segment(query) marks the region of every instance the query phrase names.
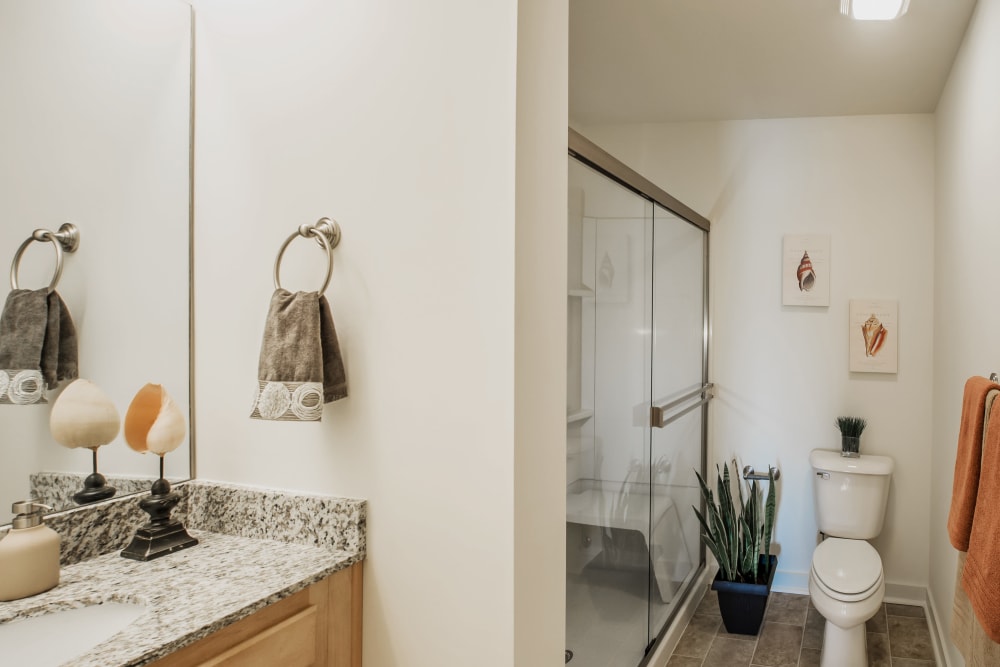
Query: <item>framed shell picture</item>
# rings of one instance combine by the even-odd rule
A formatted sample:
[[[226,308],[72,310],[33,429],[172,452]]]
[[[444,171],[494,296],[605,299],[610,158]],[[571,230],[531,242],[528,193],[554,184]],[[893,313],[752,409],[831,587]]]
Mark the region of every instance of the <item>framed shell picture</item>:
[[[830,236],[818,235],[785,235],[783,240],[782,269],[782,304],[794,306],[829,306],[830,298]]]
[[[851,300],[849,311],[850,329],[849,346],[850,372],[898,373],[898,302],[890,300]]]

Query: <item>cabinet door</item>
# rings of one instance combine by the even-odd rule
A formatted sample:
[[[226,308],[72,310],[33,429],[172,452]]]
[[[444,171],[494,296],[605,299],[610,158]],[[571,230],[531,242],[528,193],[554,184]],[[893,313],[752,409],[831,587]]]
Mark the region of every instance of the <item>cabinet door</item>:
[[[235,667],[239,666],[324,667],[361,667],[362,563],[357,564],[226,627],[154,663],[152,667]]]

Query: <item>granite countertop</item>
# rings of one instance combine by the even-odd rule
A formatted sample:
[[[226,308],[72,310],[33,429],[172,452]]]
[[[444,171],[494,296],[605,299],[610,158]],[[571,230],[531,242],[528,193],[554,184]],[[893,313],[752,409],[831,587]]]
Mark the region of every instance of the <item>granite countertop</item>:
[[[53,612],[109,602],[136,603],[148,607],[145,613],[119,633],[68,663],[65,667],[135,667],[151,663],[366,558],[367,503],[363,500],[306,494],[194,480],[173,487],[182,499],[172,515],[185,523],[188,533],[199,540],[198,545],[144,563],[119,556],[137,527],[149,520],[139,507],[140,495],[112,499],[46,517],[46,523],[62,536],[60,584],[49,591],[13,602],[0,602],[0,624]]]
[[[191,530],[200,543],[196,546],[145,563],[124,558],[115,552],[63,568],[59,586],[45,593],[11,602],[0,602],[0,623],[60,610],[113,601],[144,604],[148,609],[140,618],[111,638],[68,664],[77,667],[139,666],[159,659],[361,560],[359,554],[316,547]]]

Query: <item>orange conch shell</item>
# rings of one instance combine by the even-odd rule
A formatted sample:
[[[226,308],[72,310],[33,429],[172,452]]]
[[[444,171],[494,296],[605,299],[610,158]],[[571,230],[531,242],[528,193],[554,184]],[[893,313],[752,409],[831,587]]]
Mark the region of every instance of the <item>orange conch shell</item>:
[[[50,431],[53,438],[62,445],[69,448],[80,447],[94,449],[109,443],[118,435],[120,428],[120,417],[110,398],[95,384],[85,379],[77,379],[68,385],[59,396],[52,408],[50,415]]]
[[[178,447],[185,437],[186,429],[183,414],[161,385],[149,383],[140,389],[133,399],[126,413],[124,424],[124,433],[127,444],[134,450],[140,452],[148,451],[162,456]]]
[[[815,286],[816,276],[811,261],[806,250],[797,269],[797,278],[800,291],[809,291]]]
[[[884,343],[888,332],[876,316],[872,314],[861,327],[863,336],[865,341],[865,352],[867,357],[875,357]]]

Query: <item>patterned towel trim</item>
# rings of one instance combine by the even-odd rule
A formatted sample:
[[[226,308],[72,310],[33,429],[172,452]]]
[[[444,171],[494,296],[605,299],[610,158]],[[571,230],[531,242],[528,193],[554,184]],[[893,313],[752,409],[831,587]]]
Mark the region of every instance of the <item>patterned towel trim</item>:
[[[48,403],[44,391],[44,385],[42,375],[39,370],[0,370],[0,404],[11,404],[20,405],[43,404]]]
[[[323,384],[318,382],[273,382],[259,381],[251,417],[256,419],[286,421],[321,421],[323,406]]]

